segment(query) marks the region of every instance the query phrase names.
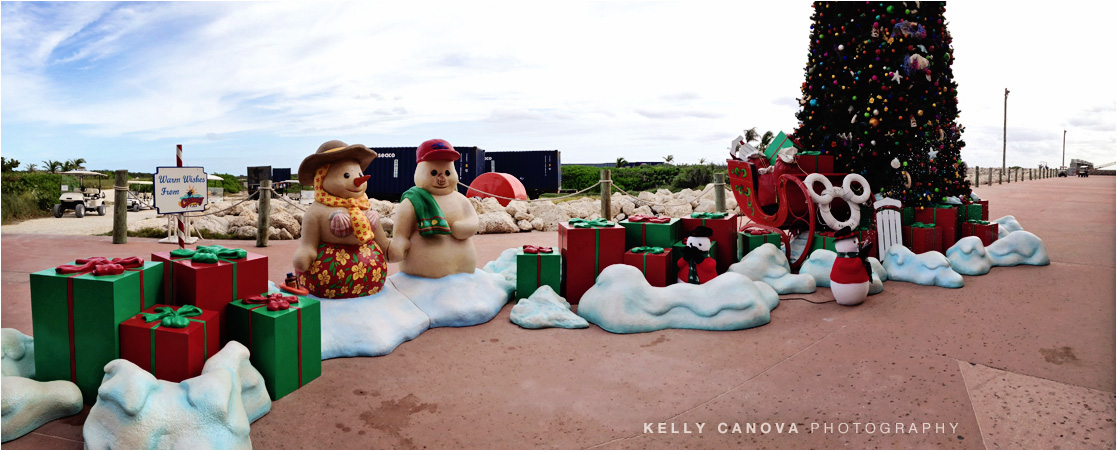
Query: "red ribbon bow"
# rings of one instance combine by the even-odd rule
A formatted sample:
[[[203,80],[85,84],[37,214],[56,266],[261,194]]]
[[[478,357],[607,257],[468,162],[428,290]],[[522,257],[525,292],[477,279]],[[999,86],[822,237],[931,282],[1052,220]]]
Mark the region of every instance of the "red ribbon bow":
[[[633,215],[628,218],[629,222],[644,222],[660,224],[670,222],[670,218],[666,217],[651,216],[643,215]]]
[[[752,235],[765,235],[773,233],[773,232],[768,230],[755,228],[749,228],[745,231]]]
[[[291,303],[298,303],[298,298],[294,296],[285,296],[280,293],[268,293],[270,294],[253,296],[243,299],[243,303],[250,304],[267,304],[267,309],[271,311],[288,310]]]
[[[92,272],[95,276],[116,275],[122,274],[126,268],[142,267],[144,264],[144,259],[134,256],[125,258],[114,258],[110,260],[104,257],[93,257],[76,260],[74,265],[61,265],[56,267],[56,273],[63,274],[82,274]]]
[[[525,254],[533,254],[548,253],[552,253],[553,251],[552,247],[546,247],[530,245],[524,245],[523,250]]]

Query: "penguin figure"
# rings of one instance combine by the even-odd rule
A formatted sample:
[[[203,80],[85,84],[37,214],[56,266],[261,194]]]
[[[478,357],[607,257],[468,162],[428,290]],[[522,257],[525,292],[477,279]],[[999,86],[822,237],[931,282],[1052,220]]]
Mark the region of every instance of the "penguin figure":
[[[871,281],[871,267],[868,261],[868,246],[859,249],[857,237],[849,227],[843,227],[835,233],[835,247],[837,254],[830,275],[832,292],[838,304],[849,306],[857,305],[863,302],[867,296]]]
[[[712,228],[700,226],[693,230],[690,237],[686,239],[686,246],[683,250],[683,255],[678,261],[678,283],[702,284],[717,276],[715,259],[708,256],[711,246]]]

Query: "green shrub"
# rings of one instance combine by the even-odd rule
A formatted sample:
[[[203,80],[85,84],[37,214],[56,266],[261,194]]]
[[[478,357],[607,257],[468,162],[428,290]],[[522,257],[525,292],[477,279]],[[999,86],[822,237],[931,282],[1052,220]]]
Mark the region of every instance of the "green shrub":
[[[242,189],[242,185],[235,175],[220,173],[216,173],[215,175],[220,177],[224,180],[222,185],[225,194],[231,194],[240,192]]]
[[[678,174],[673,179],[671,183],[675,189],[681,189],[688,188],[692,189],[699,188],[703,188],[713,181],[713,175],[718,172],[725,173],[727,169],[726,166],[717,166],[713,164],[707,164],[703,165],[694,165],[682,166]]]
[[[601,168],[589,166],[571,165],[562,167],[561,175],[562,179],[561,184],[562,189],[569,190],[579,191],[593,185],[599,181]]]
[[[60,189],[61,175],[38,172],[5,172],[0,179],[0,194],[5,198],[10,196],[15,197],[25,194],[30,194],[30,204],[36,208],[45,212],[50,212],[53,205],[57,203],[61,193]]]
[[[671,185],[679,172],[678,166],[664,164],[617,168],[609,168],[614,186],[633,194],[642,191],[654,190]],[[579,191],[595,184],[599,181],[602,168],[587,166],[562,166],[562,189]],[[600,191],[593,189],[595,193]]]
[[[2,218],[0,222],[5,224],[33,218],[49,216],[51,212],[39,208],[37,196],[32,192],[3,194],[0,206],[0,214],[2,214]]]

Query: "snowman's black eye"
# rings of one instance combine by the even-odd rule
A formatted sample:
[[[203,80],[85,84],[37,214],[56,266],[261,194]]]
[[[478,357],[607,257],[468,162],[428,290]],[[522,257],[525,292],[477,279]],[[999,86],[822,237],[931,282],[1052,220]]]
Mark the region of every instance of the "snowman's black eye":
[[[347,179],[350,178],[350,174],[348,173],[344,173],[343,177]]]
[[[430,174],[432,175],[430,176],[436,176],[438,175],[438,171],[436,170],[431,170]]]
[[[446,170],[445,172],[445,176],[449,177],[451,175],[451,171],[450,170]]]

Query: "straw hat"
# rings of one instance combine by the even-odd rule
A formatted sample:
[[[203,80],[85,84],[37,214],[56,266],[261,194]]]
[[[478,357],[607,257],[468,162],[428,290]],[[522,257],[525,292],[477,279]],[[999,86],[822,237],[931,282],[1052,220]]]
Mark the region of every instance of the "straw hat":
[[[315,173],[322,165],[345,159],[356,159],[363,171],[378,155],[376,152],[360,144],[348,145],[338,140],[332,140],[322,144],[315,153],[305,158],[301,163],[298,170],[299,183],[306,186],[313,185]]]

